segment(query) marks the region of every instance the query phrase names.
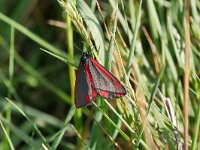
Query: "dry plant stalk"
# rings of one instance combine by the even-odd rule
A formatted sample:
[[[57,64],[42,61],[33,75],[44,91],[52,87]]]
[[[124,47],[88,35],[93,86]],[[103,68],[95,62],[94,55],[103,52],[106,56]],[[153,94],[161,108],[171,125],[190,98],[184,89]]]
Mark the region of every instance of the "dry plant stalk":
[[[180,135],[178,129],[176,118],[175,114],[170,98],[167,98],[164,96],[163,95],[158,89],[158,94],[160,95],[161,99],[163,102],[164,103],[168,118],[169,118],[172,124],[173,128],[173,130],[175,137],[177,145],[177,149],[180,150],[182,150],[182,143],[180,141]]]
[[[148,41],[151,48],[152,53],[153,57],[154,64],[155,68],[155,74],[158,76],[160,68],[161,61],[160,61],[157,49],[150,36],[145,27],[142,27],[142,29],[146,37],[147,41]]]
[[[73,7],[72,6],[69,2],[68,4],[70,5],[68,5],[62,0],[57,0],[62,7],[63,7],[66,12],[72,19],[72,21],[76,21],[75,22],[78,27],[80,32],[81,32],[83,37],[85,37],[85,38],[87,41],[90,47],[94,47],[91,45],[93,45],[87,32],[87,31],[84,26],[79,20],[78,18],[78,14],[74,13],[72,10]]]
[[[189,109],[188,105],[189,101],[189,79],[190,63],[189,61],[190,57],[190,0],[187,0],[186,7],[185,22],[186,20],[185,29],[185,60],[185,66],[184,83],[184,150],[188,150],[188,115]]]

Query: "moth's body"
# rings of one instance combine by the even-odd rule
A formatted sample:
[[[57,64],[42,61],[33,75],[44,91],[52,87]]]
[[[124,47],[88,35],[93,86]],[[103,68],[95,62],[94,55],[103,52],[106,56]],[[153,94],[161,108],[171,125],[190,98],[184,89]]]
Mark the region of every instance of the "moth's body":
[[[102,66],[94,59],[87,53],[83,53],[78,69],[77,73],[75,89],[75,103],[77,108],[83,107],[90,103],[93,100],[99,95],[104,98],[107,99],[113,99],[118,98],[126,94],[126,90],[125,89],[121,84],[118,79],[117,79]]]

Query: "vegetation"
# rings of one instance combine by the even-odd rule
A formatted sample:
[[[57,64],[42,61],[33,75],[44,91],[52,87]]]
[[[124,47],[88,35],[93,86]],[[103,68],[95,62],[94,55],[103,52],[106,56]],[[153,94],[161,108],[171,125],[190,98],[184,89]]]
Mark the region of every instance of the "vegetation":
[[[200,145],[199,131],[200,117],[200,10],[200,1],[196,0],[187,1],[179,0],[166,1],[162,0],[137,0],[118,1],[114,0],[102,1],[90,0],[86,1],[80,0],[75,1],[71,0],[31,1],[24,0],[16,1],[0,0],[0,129],[0,149],[6,150],[11,149],[46,149],[93,149],[97,150],[124,149],[180,149],[198,149]],[[128,94],[124,97],[116,100],[106,100],[99,97],[87,107],[76,109],[74,103],[74,90],[77,67],[83,51],[90,51],[94,57],[120,80],[126,88]]]

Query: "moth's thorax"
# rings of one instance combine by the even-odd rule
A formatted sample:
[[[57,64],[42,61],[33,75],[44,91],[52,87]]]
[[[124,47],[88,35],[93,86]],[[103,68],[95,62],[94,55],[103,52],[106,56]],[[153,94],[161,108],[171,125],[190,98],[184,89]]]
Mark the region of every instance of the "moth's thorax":
[[[84,64],[89,60],[90,56],[88,53],[83,53],[82,57],[81,58],[81,62]]]

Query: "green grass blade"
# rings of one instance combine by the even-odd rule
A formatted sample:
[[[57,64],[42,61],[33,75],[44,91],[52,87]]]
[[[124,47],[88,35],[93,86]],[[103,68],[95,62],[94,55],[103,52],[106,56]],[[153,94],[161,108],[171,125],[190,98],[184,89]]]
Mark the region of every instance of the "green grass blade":
[[[200,119],[200,107],[198,107],[197,115],[198,116],[194,118],[196,118],[196,121],[195,126],[196,124],[194,135],[192,138],[192,150],[193,150],[197,149],[198,145],[198,135],[199,131]]]
[[[112,108],[111,109],[118,117],[125,125],[129,130],[131,133],[134,133],[133,129],[132,129],[122,117],[110,104],[107,100],[105,100],[106,104],[110,107],[108,108]]]
[[[131,30],[128,25],[126,21],[125,20],[125,19],[122,14],[121,11],[119,11],[117,12],[117,16],[119,20],[119,21],[121,24],[123,29],[128,36],[129,43],[131,43],[131,41],[133,37],[133,36],[132,32],[128,32],[130,31],[131,31]],[[112,8],[115,9],[117,4],[118,3],[114,0],[109,0],[109,4],[110,3]]]
[[[112,60],[113,56],[112,58],[113,52],[114,42],[115,34],[117,27],[117,18],[116,14],[117,16],[118,7],[118,5],[115,10],[116,10],[115,13],[114,22],[113,29],[111,37],[109,44],[108,50],[108,54],[106,58],[107,62],[106,60],[105,67],[110,71],[111,70],[111,66]]]
[[[148,0],[147,2],[146,0],[147,6],[149,21],[152,33],[153,38],[156,38],[157,39],[159,35],[162,36],[162,30],[159,19],[154,3],[154,1],[152,0]]]
[[[73,44],[74,46],[73,41],[73,30],[70,16],[68,15],[66,15],[66,23],[67,27],[66,32],[66,40],[67,46],[69,57],[70,60],[74,60],[74,53]],[[70,80],[71,94],[71,99],[74,100],[74,82],[76,77],[75,75],[75,71],[73,67],[70,64],[68,65],[69,69],[69,76]]]
[[[104,35],[100,24],[96,17],[92,11],[88,6],[83,0],[78,0],[77,3],[77,8],[79,11],[82,17],[86,23],[88,28],[91,33],[93,37],[94,42],[97,49],[99,49],[99,58],[102,60],[100,60],[103,65],[104,63],[105,55],[105,51],[104,44],[105,46],[104,39]]]
[[[177,78],[178,80],[178,73],[176,69],[176,67],[171,54],[170,53],[169,49],[166,47],[165,46],[165,50],[166,60],[169,66],[169,68],[172,74],[172,76],[176,82]]]
[[[130,141],[130,138],[117,126],[110,118],[107,114],[105,114],[103,110],[98,107],[95,103],[93,103],[96,107],[97,109],[101,111],[104,117],[115,127],[124,138],[126,141]]]
[[[151,105],[155,97],[156,93],[158,89],[158,87],[160,83],[160,81],[163,75],[165,69],[165,65],[160,72],[157,80],[155,84],[151,93],[151,96],[149,101],[149,105],[147,110],[147,114],[148,116],[151,106]]]
[[[181,60],[180,53],[180,48],[179,50],[176,44],[175,38],[173,34],[173,26],[171,22],[171,20],[168,16],[167,20],[168,24],[168,28],[169,32],[171,38],[174,51],[176,58],[177,61],[180,68],[184,68],[183,61],[185,60]]]
[[[50,55],[64,62],[65,63],[66,63],[72,67],[74,67],[76,69],[79,67],[73,63],[68,61],[67,59],[63,58],[60,56],[49,51],[42,48],[39,49]]]
[[[30,138],[29,135],[28,135],[22,130],[16,126],[7,121],[5,118],[2,117],[0,118],[1,120],[5,125],[11,129],[12,133],[13,133],[24,142],[29,145],[31,146],[38,145],[38,143],[33,140],[31,136]]]
[[[37,132],[39,136],[40,136],[44,143],[46,143],[47,142],[45,138],[42,134],[38,128],[31,120],[20,107],[18,107],[15,103],[10,100],[11,99],[6,98],[6,100],[16,108],[26,119],[30,122],[33,127]]]
[[[14,43],[15,31],[13,30],[15,30],[13,26],[11,26],[11,33],[10,46],[9,61],[9,78],[11,85],[13,81],[14,69]],[[11,95],[11,90],[9,90],[8,96],[10,99]]]
[[[7,96],[10,98],[12,97],[12,87],[13,83],[14,67],[14,44],[15,30],[13,26],[11,26],[10,39],[10,43],[9,58],[9,84]],[[9,122],[11,120],[11,116],[10,105],[9,103],[6,108],[6,118]],[[3,139],[3,148],[6,149],[8,148],[7,145],[6,139]],[[9,136],[9,128],[6,128],[6,132]]]
[[[82,142],[84,144],[85,148],[82,149],[87,149],[91,150],[91,149],[84,140],[84,138],[82,136],[72,124],[71,125],[72,129],[74,130],[78,137]]]
[[[73,105],[70,109],[64,123],[63,128],[60,129],[62,130],[60,130],[58,135],[56,136],[58,137],[53,140],[52,149],[57,149],[58,146],[61,141],[62,137],[64,136],[64,134],[66,131],[68,127],[68,125],[75,113],[76,107],[75,109],[75,105]]]
[[[8,134],[7,131],[2,123],[1,119],[0,120],[0,124],[4,133],[7,140],[9,144],[11,150],[14,150],[14,147],[12,142],[9,136],[9,132]],[[0,117],[1,118],[1,114]]]
[[[69,104],[71,104],[71,98],[64,92],[58,88],[48,81],[43,77],[42,76],[40,73],[33,68],[27,63],[26,62],[26,61],[21,58],[17,52],[15,56],[16,61],[25,71],[29,73],[34,77],[39,80],[40,83],[44,85],[42,86],[44,86],[51,91],[61,98],[61,100],[63,100]]]
[[[21,32],[25,35],[31,39],[45,48],[51,51],[55,54],[59,54],[58,55],[63,57],[66,58],[67,58],[67,57],[66,53],[65,53],[57,48],[53,46],[35,34],[30,31],[26,28],[13,20],[9,18],[2,13],[0,11],[0,19],[9,24],[10,25],[11,25],[16,29]]]
[[[134,32],[133,37],[131,43],[131,47],[127,62],[126,69],[127,74],[129,75],[131,70],[131,66],[133,61],[134,52],[135,50],[136,38],[138,33],[140,20],[141,20],[141,12],[142,0],[140,0],[140,3],[138,13],[137,19]]]

